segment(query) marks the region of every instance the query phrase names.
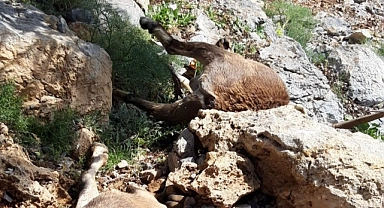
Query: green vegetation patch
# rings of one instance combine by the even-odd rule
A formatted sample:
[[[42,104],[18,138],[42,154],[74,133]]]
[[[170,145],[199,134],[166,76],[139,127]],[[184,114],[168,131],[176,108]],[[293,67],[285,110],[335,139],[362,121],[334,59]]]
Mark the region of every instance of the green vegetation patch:
[[[273,19],[277,26],[276,31],[279,36],[285,34],[290,37],[294,39],[298,42],[304,47],[309,40],[311,39],[312,35],[312,31],[317,23],[315,19],[313,18],[311,10],[307,8],[296,5],[291,2],[287,1],[275,0],[277,1],[267,1],[265,5],[265,11],[268,16]]]
[[[384,43],[380,43],[379,48],[377,50],[377,54],[384,57]]]
[[[381,133],[379,129],[380,127],[380,125],[375,123],[370,124],[368,123],[363,123],[365,124],[361,124],[355,128],[359,131],[368,135],[376,139],[380,139],[384,141],[384,134]]]
[[[154,20],[159,22],[167,29],[169,29],[175,27],[185,27],[191,24],[196,20],[196,16],[191,13],[191,6],[181,2],[182,1],[172,2],[166,2],[162,1],[162,3],[158,5],[154,5],[149,7],[149,16]]]
[[[67,155],[71,149],[76,135],[76,121],[80,118],[73,109],[67,108],[68,109],[59,110],[52,113],[51,120],[47,121],[36,118],[32,118],[28,128],[30,133],[36,135],[38,140],[25,140],[24,138],[24,142],[30,142],[34,145],[38,145],[42,147],[42,153],[56,160],[63,156]]]
[[[149,117],[146,116],[144,112],[139,110],[135,107],[121,103],[114,106],[110,115],[110,122],[107,128],[106,127],[101,135],[101,139],[109,148],[110,156],[106,167],[108,170],[123,159],[128,160],[132,159],[140,150],[155,146],[160,147],[164,147],[171,143],[184,127],[182,125],[170,126],[167,125],[162,122],[155,121]]]
[[[28,126],[28,121],[27,117],[23,115],[22,106],[23,102],[22,98],[17,96],[16,93],[16,86],[13,82],[9,82],[4,84],[0,85],[0,122],[4,123],[10,128],[17,131],[24,132],[27,130]]]
[[[16,91],[16,84],[11,82],[0,85],[0,122],[4,122],[9,128],[20,142],[26,145],[39,145],[47,156],[57,159],[64,153],[69,151],[75,135],[74,122],[77,117],[74,111],[69,109],[58,111],[52,113],[52,119],[49,121],[45,121],[31,116],[29,117],[23,114],[22,102],[23,102],[21,97],[17,96]]]

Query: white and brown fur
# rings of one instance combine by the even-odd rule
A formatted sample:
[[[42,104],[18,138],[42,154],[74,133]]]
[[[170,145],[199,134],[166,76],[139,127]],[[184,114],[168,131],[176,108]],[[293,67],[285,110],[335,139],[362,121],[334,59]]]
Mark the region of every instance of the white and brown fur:
[[[95,176],[99,169],[107,162],[108,156],[108,150],[106,146],[102,144],[98,143],[94,143],[92,147],[92,151],[91,164],[88,170],[82,174],[81,179],[81,184],[82,188],[80,192],[76,208],[144,208],[166,208],[166,206],[158,202],[154,196],[147,191],[137,188],[131,187],[130,193],[122,192],[118,190],[111,190],[101,193],[99,193],[95,179]]]

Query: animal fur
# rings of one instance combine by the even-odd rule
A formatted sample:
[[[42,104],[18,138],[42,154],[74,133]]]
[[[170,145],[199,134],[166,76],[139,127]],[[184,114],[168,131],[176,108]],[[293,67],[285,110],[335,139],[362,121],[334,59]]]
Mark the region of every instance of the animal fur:
[[[82,174],[81,181],[83,187],[80,193],[76,208],[144,208],[166,208],[166,206],[158,202],[154,196],[150,193],[146,191],[137,188],[131,187],[130,193],[127,193],[116,190],[112,190],[104,192],[99,194],[95,180],[95,176],[97,172],[106,162],[108,158],[108,150],[106,146],[102,144],[98,143],[94,143],[92,147],[92,162],[89,168],[86,172]]]
[[[165,104],[155,103],[134,97],[118,90],[113,92],[115,96],[135,105],[151,114],[158,119],[168,121],[174,123],[183,122],[187,122],[194,118],[197,114],[199,109],[209,109],[211,108],[225,111],[264,110],[288,104],[289,100],[289,96],[284,83],[275,71],[263,64],[255,61],[246,59],[240,55],[228,51],[220,47],[211,44],[200,42],[182,42],[172,38],[160,24],[146,17],[140,18],[140,24],[142,28],[147,30],[159,40],[169,54],[186,56],[194,58],[203,65],[203,72],[200,77],[192,79],[190,85],[194,93],[172,104]]]

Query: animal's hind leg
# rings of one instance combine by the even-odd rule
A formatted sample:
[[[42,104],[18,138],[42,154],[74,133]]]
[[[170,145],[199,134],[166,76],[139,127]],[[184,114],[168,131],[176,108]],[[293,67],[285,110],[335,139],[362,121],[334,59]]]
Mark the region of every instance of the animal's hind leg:
[[[206,65],[213,61],[217,57],[222,55],[223,51],[226,52],[225,50],[214,45],[202,42],[181,42],[173,38],[165,29],[162,25],[155,21],[149,18],[145,17],[140,17],[140,24],[143,29],[147,29],[149,33],[154,34],[156,37],[162,44],[169,54],[186,56],[194,58],[200,62],[204,65]]]
[[[95,176],[98,171],[101,167],[105,165],[108,159],[108,149],[104,144],[98,143],[94,143],[91,148],[92,151],[91,164],[88,170],[82,174],[81,178],[82,188],[81,192],[80,192],[76,208],[81,208],[88,204],[91,200],[99,195],[96,182],[95,180]]]
[[[124,92],[125,91],[115,89],[113,92],[113,96],[127,103],[133,104],[153,116],[158,120],[166,121],[172,123],[177,123],[188,122],[192,119],[197,116],[198,110],[204,107],[204,102],[202,98],[197,95],[193,94],[188,95],[181,100],[175,102],[170,104],[161,103],[157,103],[134,97],[128,93]]]

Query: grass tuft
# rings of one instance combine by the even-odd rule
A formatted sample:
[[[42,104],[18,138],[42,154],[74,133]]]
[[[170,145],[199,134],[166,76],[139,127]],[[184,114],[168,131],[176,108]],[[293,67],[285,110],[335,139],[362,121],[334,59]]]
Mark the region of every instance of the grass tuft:
[[[186,5],[187,6],[182,6],[181,2],[171,3],[167,3],[163,1],[160,5],[156,5],[152,6],[149,7],[149,16],[154,20],[159,22],[167,29],[169,29],[175,27],[185,27],[193,23],[196,18],[191,12],[191,8]]]
[[[275,23],[279,26],[277,29],[278,34],[283,35],[284,33],[288,36],[294,39],[301,44],[301,46],[305,47],[306,43],[311,39],[312,35],[312,31],[317,23],[315,19],[313,18],[311,10],[307,8],[296,5],[291,2],[287,1],[276,0],[266,2],[265,7],[265,11],[267,15],[273,19]]]

